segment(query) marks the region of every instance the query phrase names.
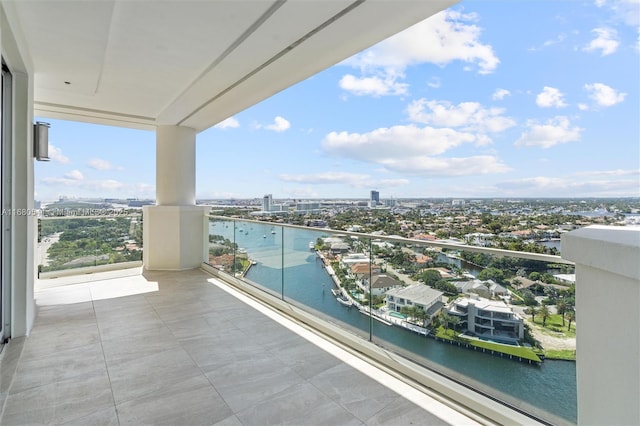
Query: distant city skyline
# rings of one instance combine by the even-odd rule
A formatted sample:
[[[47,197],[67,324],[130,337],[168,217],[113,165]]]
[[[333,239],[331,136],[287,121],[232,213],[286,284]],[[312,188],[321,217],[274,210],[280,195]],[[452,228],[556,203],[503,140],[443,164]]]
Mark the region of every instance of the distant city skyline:
[[[260,198],[269,192],[277,199],[369,198],[372,190],[380,192],[380,198],[487,198],[640,197],[640,2],[631,0],[580,2],[504,2],[472,0],[463,2],[230,118],[197,135],[196,195],[197,199]],[[50,124],[50,163],[35,163],[36,200],[49,201],[62,197],[155,198],[155,133],[35,117]]]

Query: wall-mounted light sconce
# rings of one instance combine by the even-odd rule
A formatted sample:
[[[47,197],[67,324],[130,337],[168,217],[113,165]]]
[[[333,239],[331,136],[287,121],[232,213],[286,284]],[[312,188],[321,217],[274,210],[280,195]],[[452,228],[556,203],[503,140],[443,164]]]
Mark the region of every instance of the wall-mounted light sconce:
[[[34,149],[33,149],[35,160],[42,161],[49,161],[50,159],[48,155],[48,131],[51,124],[44,122],[37,122],[34,124],[33,135]]]

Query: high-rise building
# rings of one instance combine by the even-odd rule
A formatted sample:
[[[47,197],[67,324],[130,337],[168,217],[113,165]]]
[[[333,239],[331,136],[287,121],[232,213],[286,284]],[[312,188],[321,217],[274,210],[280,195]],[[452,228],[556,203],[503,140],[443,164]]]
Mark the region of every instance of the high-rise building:
[[[372,190],[370,196],[370,200],[372,203],[373,205],[375,202],[375,205],[379,204],[380,202],[379,192],[374,190]]]
[[[271,211],[272,205],[272,194],[266,194],[265,196],[264,194],[263,201],[262,210],[266,212],[267,212]]]

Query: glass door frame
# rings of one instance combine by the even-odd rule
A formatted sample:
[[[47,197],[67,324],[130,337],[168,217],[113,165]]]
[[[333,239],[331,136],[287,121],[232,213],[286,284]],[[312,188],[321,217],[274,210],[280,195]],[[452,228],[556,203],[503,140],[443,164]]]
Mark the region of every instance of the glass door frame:
[[[10,70],[2,57],[1,62],[1,69],[0,91],[1,95],[0,104],[0,174],[1,178],[0,195],[2,206],[0,241],[0,261],[2,266],[0,276],[0,346],[4,343],[10,336],[12,266],[11,248],[12,232],[12,170],[12,113],[13,109],[12,96],[13,89],[12,76]]]

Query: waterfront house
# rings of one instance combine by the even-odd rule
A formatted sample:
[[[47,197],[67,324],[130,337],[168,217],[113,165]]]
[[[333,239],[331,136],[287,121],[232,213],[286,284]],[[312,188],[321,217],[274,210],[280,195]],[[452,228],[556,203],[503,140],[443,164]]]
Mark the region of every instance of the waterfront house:
[[[358,279],[364,279],[368,278],[370,274],[378,274],[382,271],[379,265],[373,264],[370,265],[368,259],[366,263],[360,263],[350,264],[350,273]]]
[[[524,338],[524,326],[523,319],[512,311],[503,301],[491,300],[473,295],[472,296],[459,298],[447,305],[446,310],[447,314],[460,318],[460,324],[463,330],[473,335],[491,340],[505,342],[514,343]]]
[[[385,274],[374,274],[372,279],[371,288],[371,293],[375,296],[381,296],[390,290],[396,288],[402,287],[403,285],[401,282]],[[369,290],[369,282],[367,278],[363,278],[357,282],[360,287],[363,291],[368,292]]]
[[[483,280],[473,279],[475,280],[458,281],[453,283],[460,293],[470,294],[473,293],[486,298],[490,298],[507,295],[508,293],[507,289],[501,285],[491,280],[481,281]]]
[[[416,284],[405,287],[396,287],[386,292],[385,302],[388,310],[400,312],[403,307],[415,306],[427,312],[430,318],[437,314],[445,302],[444,293],[422,284]]]

